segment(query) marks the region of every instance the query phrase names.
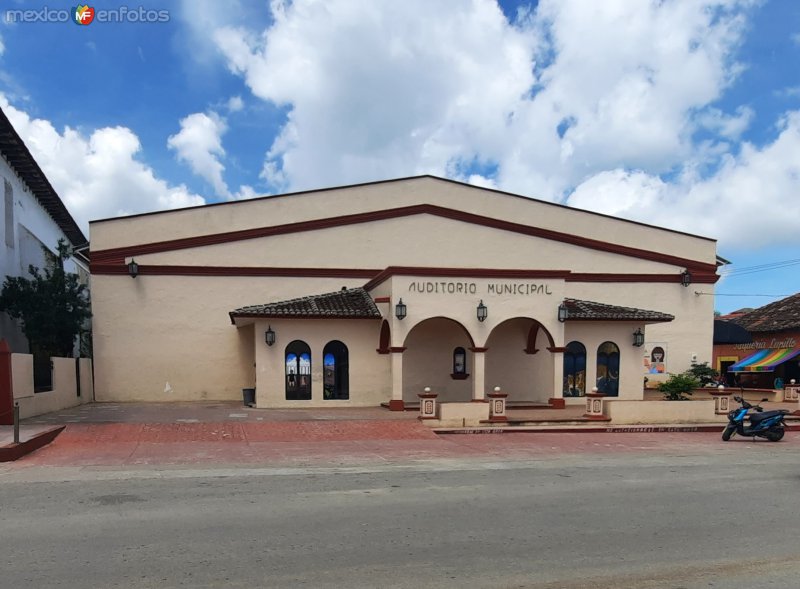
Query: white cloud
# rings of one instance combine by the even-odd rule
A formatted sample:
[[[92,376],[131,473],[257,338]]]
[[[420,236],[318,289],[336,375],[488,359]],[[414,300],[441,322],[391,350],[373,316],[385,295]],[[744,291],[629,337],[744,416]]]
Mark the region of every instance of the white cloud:
[[[221,140],[221,136],[228,130],[225,121],[213,112],[209,114],[201,113],[191,114],[180,121],[181,132],[169,137],[167,143],[170,149],[176,150],[179,160],[188,163],[194,173],[203,178],[211,184],[216,194],[221,197],[228,198],[230,194],[222,176],[225,168],[219,159],[225,155]]]
[[[230,26],[216,27],[212,36],[232,72],[241,75],[255,96],[290,109],[287,121],[268,152],[262,176],[285,190],[429,172],[467,179],[472,161],[486,162],[497,170],[491,180],[502,188],[557,200],[587,177],[622,165],[661,174],[694,154],[693,133],[701,127],[722,139],[737,138],[753,117],[747,107],[730,114],[710,107],[742,69],[732,58],[745,30],[748,0],[681,0],[657,3],[617,1],[543,0],[535,10],[520,13],[517,24],[509,23],[493,0],[475,0],[444,4],[417,0],[389,5],[345,0],[296,0],[292,3],[272,1],[273,24],[261,33]]]
[[[244,107],[244,103],[242,97],[237,95],[230,98],[227,103],[227,108],[229,112],[237,112],[241,111]]]
[[[780,90],[775,91],[774,94],[779,97],[786,98],[791,98],[800,97],[800,86],[795,86],[791,87],[787,87]]]
[[[710,108],[699,115],[696,120],[699,125],[709,130],[717,133],[722,137],[729,139],[738,139],[744,131],[748,128],[754,117],[755,113],[751,107],[742,106],[737,109],[736,113],[732,115],[728,115],[716,108]]]
[[[226,26],[213,35],[233,71],[242,75],[255,95],[273,103],[292,105],[289,119],[269,151],[263,177],[275,179],[285,178],[292,189],[426,172],[444,174],[456,159],[472,160],[479,144],[495,150],[502,144],[502,130],[513,115],[515,105],[533,83],[532,66],[533,38],[510,26],[495,3],[484,1],[456,4],[412,0],[400,3],[298,1],[290,4],[273,3],[274,24],[263,37]]]
[[[212,185],[217,196],[230,200],[240,200],[257,196],[256,192],[249,186],[243,185],[236,193],[232,193],[223,177],[225,168],[221,161],[226,154],[222,144],[222,137],[228,129],[226,121],[213,111],[209,113],[192,113],[180,121],[181,130],[176,134],[169,137],[167,143],[169,148],[175,150],[179,160],[188,164],[194,173],[204,179]]]
[[[775,141],[761,148],[745,143],[737,155],[726,155],[719,169],[707,178],[696,178],[688,165],[683,176],[673,183],[667,183],[655,176],[639,171],[612,170],[599,173],[582,183],[569,197],[570,205],[718,238],[722,247],[747,246],[754,249],[763,246],[781,244],[800,245],[800,209],[797,205],[799,195],[800,161],[795,154],[800,153],[800,111],[793,111],[784,116],[779,123],[779,134]]]
[[[135,158],[141,150],[139,139],[130,129],[123,127],[106,127],[95,130],[87,136],[67,126],[61,134],[48,120],[33,118],[25,112],[9,104],[6,97],[0,93],[0,105],[77,222],[88,236],[88,221],[99,218],[204,204],[204,199],[188,190],[185,185],[174,186],[156,176],[153,169]]]
[[[753,209],[781,210],[796,198],[792,180],[797,173],[791,154],[797,143],[797,114],[787,115],[774,142],[761,147],[738,143],[756,115],[749,105],[722,111],[720,99],[746,66],[735,60],[756,2],[749,0],[677,0],[666,2],[544,0],[509,23],[493,0],[473,0],[445,5],[418,0],[387,5],[346,0],[274,0],[271,5],[274,22],[262,32],[231,26],[218,27],[210,34],[233,73],[240,75],[256,97],[288,108],[288,118],[267,152],[261,177],[278,189],[299,189],[430,172],[515,192],[568,203],[722,238],[722,243],[754,243],[752,226],[772,224],[772,215],[753,215]],[[791,224],[800,225],[793,211],[777,222],[786,232],[762,231],[762,242],[787,240]]]

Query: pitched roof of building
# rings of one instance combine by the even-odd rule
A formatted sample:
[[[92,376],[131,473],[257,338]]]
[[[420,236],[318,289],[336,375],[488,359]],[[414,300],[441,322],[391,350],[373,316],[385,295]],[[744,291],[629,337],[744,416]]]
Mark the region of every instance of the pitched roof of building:
[[[41,169],[1,108],[0,110],[0,151],[10,165],[30,189],[33,195],[62,230],[74,247],[85,245],[88,241]]]
[[[378,319],[383,317],[368,292],[361,287],[349,289],[344,288],[335,292],[292,299],[279,302],[243,307],[229,313],[232,324],[236,317],[295,318],[339,318],[362,319]]]
[[[800,329],[800,292],[759,308],[734,319],[734,321],[751,332],[759,332],[782,331],[794,329]]]
[[[733,321],[724,320],[717,318],[714,320],[713,335],[713,344],[735,344],[748,343],[752,342],[752,336],[745,328]]]
[[[565,298],[563,304],[567,310],[567,320],[591,320],[624,321],[667,322],[674,320],[673,315],[656,311],[612,305],[596,302]]]

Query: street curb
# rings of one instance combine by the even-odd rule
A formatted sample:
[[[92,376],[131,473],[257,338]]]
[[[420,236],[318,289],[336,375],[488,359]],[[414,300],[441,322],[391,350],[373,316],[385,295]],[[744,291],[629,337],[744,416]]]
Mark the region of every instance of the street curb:
[[[485,427],[463,428],[433,428],[434,433],[446,435],[459,434],[494,434],[517,433],[721,433],[726,424],[671,425],[663,424],[661,425],[599,426],[548,427],[525,426],[517,427]],[[800,425],[787,425],[785,429],[791,432],[800,431]]]
[[[34,435],[29,439],[18,444],[13,443],[0,447],[0,462],[8,462],[15,461],[24,456],[31,453],[52,442],[67,426],[59,426]]]

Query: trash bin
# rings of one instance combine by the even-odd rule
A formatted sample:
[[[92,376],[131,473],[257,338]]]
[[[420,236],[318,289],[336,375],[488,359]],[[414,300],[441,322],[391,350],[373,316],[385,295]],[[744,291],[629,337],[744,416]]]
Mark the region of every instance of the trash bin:
[[[255,396],[256,388],[243,388],[243,405],[250,407],[255,407]]]

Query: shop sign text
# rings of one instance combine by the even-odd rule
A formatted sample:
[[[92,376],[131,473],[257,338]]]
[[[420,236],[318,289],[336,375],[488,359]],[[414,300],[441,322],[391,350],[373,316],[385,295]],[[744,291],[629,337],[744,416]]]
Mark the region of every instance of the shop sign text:
[[[773,337],[770,341],[764,340],[758,340],[748,343],[735,344],[733,347],[737,350],[750,350],[772,348],[770,349],[779,348],[792,348],[797,346],[796,340],[790,337],[780,340]]]

